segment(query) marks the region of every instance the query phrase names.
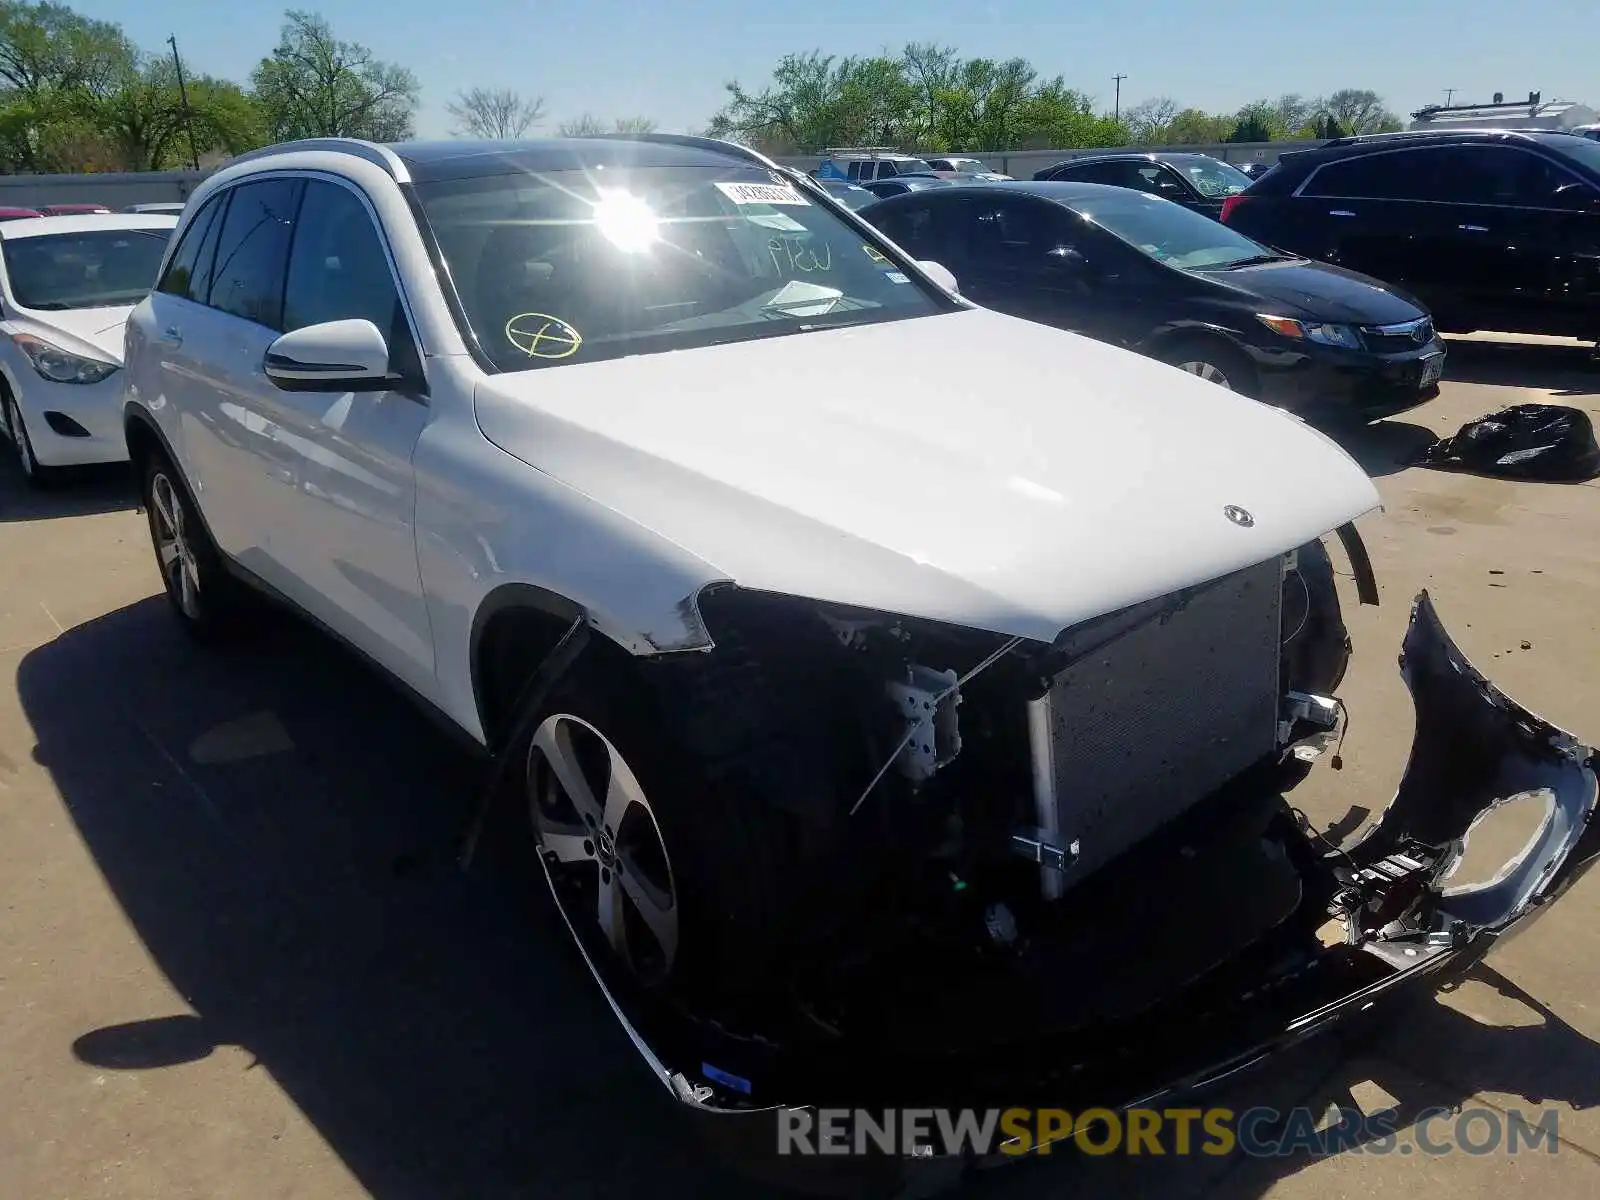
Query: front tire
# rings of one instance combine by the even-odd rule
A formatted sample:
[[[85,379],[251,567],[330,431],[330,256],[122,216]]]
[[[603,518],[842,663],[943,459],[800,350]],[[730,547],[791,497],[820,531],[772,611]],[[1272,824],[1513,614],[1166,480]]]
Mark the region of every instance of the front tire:
[[[773,981],[787,889],[781,855],[786,839],[776,814],[736,771],[730,776],[700,762],[666,734],[656,694],[633,663],[592,662],[580,665],[541,702],[530,732],[507,752],[519,766],[521,803],[554,900],[577,940],[608,982],[615,979],[691,1010],[731,1018],[757,1010]]]
[[[6,420],[24,479],[33,488],[44,491],[60,482],[61,474],[59,469],[40,464],[33,448],[18,403],[8,392],[4,397],[6,409]]]
[[[242,627],[242,600],[238,583],[228,574],[223,559],[201,520],[180,474],[162,454],[147,460],[142,477],[141,495],[166,596],[183,630],[201,642],[212,642],[236,635]]]

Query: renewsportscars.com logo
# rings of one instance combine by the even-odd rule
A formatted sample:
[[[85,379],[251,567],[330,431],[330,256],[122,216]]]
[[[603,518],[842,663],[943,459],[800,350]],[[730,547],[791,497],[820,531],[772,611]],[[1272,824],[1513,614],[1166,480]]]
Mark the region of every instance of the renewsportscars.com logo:
[[[850,1109],[784,1110],[777,1117],[779,1155],[972,1155],[1049,1153],[1058,1142],[1089,1155],[1185,1155],[1273,1157],[1346,1153],[1424,1155],[1519,1153],[1531,1149],[1554,1155],[1559,1143],[1557,1109],[1540,1109],[1531,1118],[1521,1110],[1431,1108],[1406,1119],[1396,1108],[1365,1114],[1356,1109],[1265,1108],[1195,1108],[1113,1110],[1095,1107],[1076,1114],[1064,1109],[949,1110],[945,1109],[854,1110]]]

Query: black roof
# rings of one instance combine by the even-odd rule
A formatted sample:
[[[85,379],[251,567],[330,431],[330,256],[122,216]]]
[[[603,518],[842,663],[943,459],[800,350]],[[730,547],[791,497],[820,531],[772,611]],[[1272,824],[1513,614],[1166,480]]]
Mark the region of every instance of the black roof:
[[[1127,151],[1085,154],[1062,160],[1045,169],[1055,169],[1082,163],[1135,160],[1158,162],[1181,163],[1202,160],[1210,162],[1225,162],[1213,156],[1198,152],[1184,151],[1165,151],[1157,149],[1148,151]]]
[[[925,199],[930,193],[943,197],[972,197],[991,198],[997,192],[1019,192],[1057,203],[1069,205],[1076,201],[1086,201],[1101,197],[1125,198],[1130,195],[1144,195],[1148,194],[1117,186],[1075,181],[1015,180],[1011,181],[968,184],[950,184],[947,188],[923,189],[882,199],[877,203],[890,203],[914,196]]]
[[[1490,141],[1510,141],[1539,144],[1558,150],[1569,144],[1573,135],[1566,131],[1506,127],[1502,128],[1487,128],[1433,129],[1411,130],[1377,134],[1355,135],[1334,139],[1298,154],[1344,153],[1366,148],[1379,148],[1436,142],[1450,144]]]
[[[590,168],[601,165],[624,167],[759,167],[732,147],[724,151],[711,145],[602,136],[591,138],[561,138],[500,141],[458,139],[391,143],[388,148],[404,161],[414,181],[423,182],[527,172],[552,172]]]

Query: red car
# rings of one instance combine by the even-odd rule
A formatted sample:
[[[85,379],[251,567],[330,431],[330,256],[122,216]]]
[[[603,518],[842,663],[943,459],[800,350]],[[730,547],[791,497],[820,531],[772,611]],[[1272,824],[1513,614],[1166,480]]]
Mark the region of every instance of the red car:
[[[40,217],[44,214],[36,210],[22,207],[0,207],[0,221],[7,221],[16,219]]]
[[[72,203],[40,206],[39,215],[50,216],[82,215],[89,214],[107,214],[112,211],[108,206],[97,204]]]

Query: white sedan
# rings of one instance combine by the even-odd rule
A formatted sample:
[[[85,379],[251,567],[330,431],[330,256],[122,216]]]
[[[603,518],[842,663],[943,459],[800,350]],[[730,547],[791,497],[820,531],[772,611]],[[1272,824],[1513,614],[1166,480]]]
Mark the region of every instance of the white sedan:
[[[48,217],[0,225],[0,425],[16,449],[25,476],[36,485],[48,482],[64,467],[125,461],[128,456],[121,418],[121,371],[125,323],[132,307],[149,292],[177,217],[163,214]]]

